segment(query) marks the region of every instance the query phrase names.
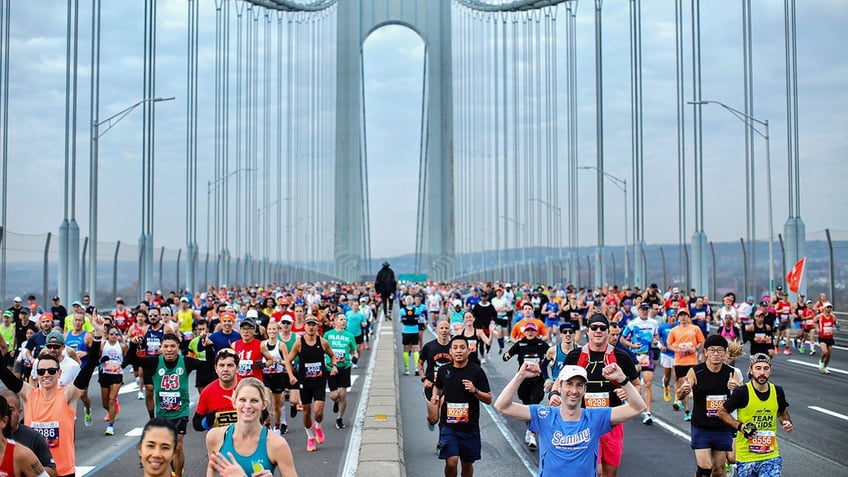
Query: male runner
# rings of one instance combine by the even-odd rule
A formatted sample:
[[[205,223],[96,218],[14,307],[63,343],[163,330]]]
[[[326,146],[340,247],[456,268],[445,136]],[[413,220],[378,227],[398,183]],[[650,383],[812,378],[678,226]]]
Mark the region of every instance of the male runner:
[[[419,355],[419,360],[417,365],[423,386],[424,395],[427,402],[431,401],[432,395],[432,390],[439,368],[452,362],[450,351],[450,326],[447,320],[441,320],[436,326],[436,339],[425,344]],[[434,427],[438,420],[437,416],[431,421],[428,416],[428,425],[431,431],[434,430]]]
[[[691,421],[691,412],[689,406],[689,392],[684,393],[680,391],[686,376],[691,368],[698,364],[698,353],[702,348],[705,339],[700,329],[692,323],[688,310],[682,309],[677,312],[679,325],[670,331],[667,341],[667,347],[675,352],[674,364],[676,399],[673,405],[674,411],[684,408],[684,421]]]
[[[327,381],[330,392],[330,398],[333,402],[333,411],[336,415],[336,429],[345,429],[343,418],[346,408],[346,389],[351,386],[351,369],[352,361],[358,359],[359,352],[355,336],[347,329],[347,315],[342,313],[337,313],[334,319],[334,329],[327,331],[323,337],[330,344],[336,359],[337,374],[329,376]],[[327,358],[325,364],[330,368],[332,362]],[[359,322],[360,330],[364,322]],[[352,305],[358,305],[355,300]]]
[[[829,302],[825,302],[822,308],[822,312],[815,319],[817,327],[820,347],[822,351],[821,359],[819,362],[819,371],[826,375],[830,375],[831,373],[828,368],[831,358],[832,351],[834,344],[834,331],[839,329],[839,324],[836,318],[832,313],[832,304]]]
[[[525,336],[517,341],[502,357],[504,362],[508,361],[513,356],[517,356],[520,369],[525,362],[540,365],[541,360],[547,353],[549,345],[537,337],[536,325],[532,322],[525,325],[523,332]],[[539,375],[524,379],[516,392],[523,405],[527,406],[541,403],[544,396],[544,376]],[[532,451],[538,447],[536,436],[528,428],[525,433],[525,443]]]
[[[235,351],[230,348],[224,348],[215,355],[215,370],[218,378],[206,386],[200,394],[197,405],[195,414],[192,419],[192,427],[199,432],[216,427],[226,426],[237,422],[237,415],[232,400],[232,393],[239,381],[237,374],[237,364],[238,356]]]
[[[620,342],[629,348],[636,356],[639,364],[642,377],[642,389],[646,406],[646,411],[642,417],[642,423],[648,425],[652,424],[652,382],[655,366],[653,346],[658,340],[658,324],[656,320],[648,317],[649,304],[644,306],[640,306],[638,318],[630,321],[622,332]]]

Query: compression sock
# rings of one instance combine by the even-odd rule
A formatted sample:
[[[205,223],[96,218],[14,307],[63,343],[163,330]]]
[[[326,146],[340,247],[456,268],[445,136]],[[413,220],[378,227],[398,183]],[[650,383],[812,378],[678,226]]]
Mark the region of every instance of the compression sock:
[[[413,353],[414,363],[418,363],[419,359],[419,353],[420,352],[416,351],[414,352]]]
[[[308,438],[315,438],[314,423],[313,426],[309,428],[305,428],[305,432],[306,432]]]
[[[404,369],[407,370],[409,369],[409,354],[408,352],[404,352],[403,355]]]

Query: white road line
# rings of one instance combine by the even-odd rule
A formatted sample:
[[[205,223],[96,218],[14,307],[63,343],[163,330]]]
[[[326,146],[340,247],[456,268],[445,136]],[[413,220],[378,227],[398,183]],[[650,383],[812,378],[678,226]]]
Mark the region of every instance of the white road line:
[[[352,425],[351,433],[345,453],[345,465],[342,471],[341,475],[345,477],[355,477],[358,466],[359,452],[365,421],[368,398],[370,391],[374,367],[377,361],[375,355],[378,348],[383,323],[381,319],[378,325],[376,336],[372,344],[372,348],[373,352],[367,369],[365,373],[365,377],[356,411],[355,419]]]
[[[139,390],[138,384],[134,381],[130,383],[122,386],[119,390],[118,395],[125,394],[136,392]]]
[[[96,467],[93,466],[76,466],[75,469],[75,475],[85,476],[86,475]]]
[[[818,365],[816,364],[793,359],[789,359],[786,361],[793,363],[815,368],[818,368]],[[834,372],[846,375],[848,375],[848,371],[838,369],[834,368],[827,368],[832,372]]]
[[[142,435],[143,427],[136,427],[123,434],[127,437],[139,437]]]
[[[838,346],[835,345],[832,347],[836,349],[848,351],[848,347]]]
[[[685,441],[690,443],[691,439],[690,434],[677,428],[670,424],[656,417],[653,417],[653,423]]]
[[[809,406],[807,407],[811,409],[828,415],[848,421],[848,416],[823,408],[816,406]]]

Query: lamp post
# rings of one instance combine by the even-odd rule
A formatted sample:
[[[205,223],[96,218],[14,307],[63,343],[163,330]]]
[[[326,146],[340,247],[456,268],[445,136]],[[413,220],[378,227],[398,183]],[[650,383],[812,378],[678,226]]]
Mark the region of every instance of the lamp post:
[[[628,226],[628,202],[627,181],[626,179],[622,179],[606,171],[600,171],[600,172],[623,192],[624,200],[624,241],[625,263],[625,285],[629,286],[630,282],[629,250],[628,231],[629,227]],[[581,166],[577,169],[584,170],[599,170],[594,166]]]
[[[770,151],[769,121],[757,119],[719,101],[711,100],[705,100],[701,101],[692,101],[688,104],[698,105],[713,104],[720,106],[747,125],[749,120],[762,126],[762,131],[750,125],[750,129],[765,139],[766,146],[767,199],[769,240],[768,242],[769,258],[769,295],[773,296],[775,289],[774,248],[773,219],[772,192],[772,179],[771,174]]]
[[[89,293],[92,303],[97,303],[96,298],[97,262],[98,202],[99,143],[99,138],[105,134],[132,111],[143,104],[151,102],[173,101],[175,97],[162,98],[162,97],[143,99],[115,114],[105,119],[99,121],[95,118],[92,122],[91,139],[91,167],[90,205],[89,213],[90,217],[89,229],[90,245],[89,276]]]

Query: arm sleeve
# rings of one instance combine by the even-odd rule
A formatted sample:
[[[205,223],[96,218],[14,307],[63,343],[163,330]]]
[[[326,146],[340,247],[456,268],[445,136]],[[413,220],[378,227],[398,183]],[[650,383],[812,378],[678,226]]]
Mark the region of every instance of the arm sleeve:
[[[777,398],[778,406],[778,413],[784,413],[789,406],[789,404],[786,400],[784,389],[780,386],[775,386]]]
[[[724,409],[728,412],[732,412],[740,408],[747,406],[748,402],[748,386],[743,385],[732,392],[727,400],[723,404]]]
[[[207,421],[208,414],[202,414],[198,411],[196,411],[192,419],[192,426],[196,432],[203,432],[212,428],[212,427]]]
[[[80,371],[73,383],[75,387],[82,390],[87,389],[92,376],[100,361],[93,359],[89,359],[84,367]],[[101,341],[93,341],[92,345],[89,349],[89,353],[93,356],[99,355],[101,346]]]

